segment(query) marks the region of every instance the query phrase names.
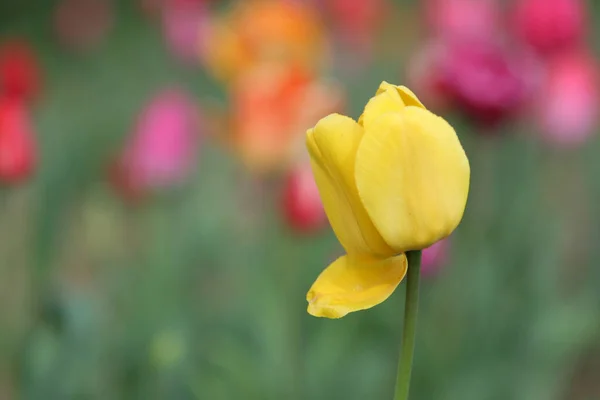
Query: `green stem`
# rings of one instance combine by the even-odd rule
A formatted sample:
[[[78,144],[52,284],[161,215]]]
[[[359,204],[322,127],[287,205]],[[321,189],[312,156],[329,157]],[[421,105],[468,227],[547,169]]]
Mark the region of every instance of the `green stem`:
[[[421,251],[410,251],[406,253],[408,264],[406,294],[404,321],[401,350],[399,359],[395,389],[394,400],[408,400],[411,375],[416,335],[416,327],[418,308],[419,286],[419,282],[421,262]]]

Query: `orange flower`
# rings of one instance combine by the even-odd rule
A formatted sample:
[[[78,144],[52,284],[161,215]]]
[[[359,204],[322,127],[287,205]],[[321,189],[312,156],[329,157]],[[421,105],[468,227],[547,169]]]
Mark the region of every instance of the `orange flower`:
[[[249,168],[262,172],[284,165],[298,153],[302,152],[305,129],[311,122],[332,112],[341,111],[343,100],[341,90],[334,85],[318,81],[303,68],[296,66],[286,66],[278,64],[261,64],[246,73],[232,86],[233,128],[232,140],[233,145]]]
[[[212,34],[208,44],[207,65],[214,75],[223,80],[235,79],[240,73],[258,62],[269,61],[296,62],[311,70],[324,60],[325,48],[323,31],[317,12],[306,3],[275,0],[246,0],[236,3],[235,8],[212,26]]]

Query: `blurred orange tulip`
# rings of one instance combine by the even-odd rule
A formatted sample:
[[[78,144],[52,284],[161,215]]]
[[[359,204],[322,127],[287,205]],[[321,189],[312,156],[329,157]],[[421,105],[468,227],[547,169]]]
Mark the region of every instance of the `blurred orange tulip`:
[[[255,63],[265,61],[297,62],[310,69],[323,62],[326,47],[322,28],[317,12],[307,3],[272,0],[248,0],[237,3],[232,10],[221,19],[216,19],[212,26],[206,51],[207,65],[214,75],[223,80],[235,79],[239,74]]]
[[[315,80],[313,76],[301,67],[276,64],[261,64],[246,73],[232,86],[233,128],[232,145],[238,151],[246,165],[251,169],[263,172],[285,165],[298,153],[304,151],[303,140],[306,128],[311,122],[332,112],[341,111],[343,100],[341,89],[334,85]]]

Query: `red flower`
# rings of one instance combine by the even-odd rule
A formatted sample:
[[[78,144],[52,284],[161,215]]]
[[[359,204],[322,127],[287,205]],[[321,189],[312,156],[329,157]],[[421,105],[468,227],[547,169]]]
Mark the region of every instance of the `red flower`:
[[[37,60],[32,50],[26,42],[18,40],[12,40],[4,43],[0,49],[0,93],[4,96],[24,100],[29,100],[35,97],[38,93],[40,85],[40,77]]]
[[[547,54],[570,49],[579,45],[583,40],[587,29],[585,4],[583,0],[519,0],[514,11],[514,20],[515,28],[520,37],[540,52]]]
[[[36,160],[36,149],[28,116],[27,111],[22,102],[12,99],[4,98],[0,100],[0,181],[7,183],[16,183],[25,179],[31,175],[35,166]]]
[[[285,183],[283,197],[283,208],[284,216],[288,224],[294,229],[298,231],[307,232],[313,231],[326,225],[327,220],[317,187],[309,164],[301,164],[292,170],[287,177]]]

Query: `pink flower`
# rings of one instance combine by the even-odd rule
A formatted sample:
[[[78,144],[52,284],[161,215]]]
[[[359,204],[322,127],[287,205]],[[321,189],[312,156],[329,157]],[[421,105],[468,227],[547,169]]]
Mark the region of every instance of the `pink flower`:
[[[462,111],[478,122],[487,125],[494,125],[516,114],[529,99],[537,85],[537,78],[539,74],[537,60],[524,50],[502,44],[487,38],[472,38],[468,40],[454,40],[446,43],[445,51],[440,56],[441,87]]]
[[[421,267],[422,274],[426,277],[435,275],[439,270],[447,262],[450,244],[448,239],[444,239],[423,250],[422,252]]]
[[[582,43],[587,29],[585,4],[583,0],[521,0],[516,2],[514,13],[514,24],[518,35],[537,50],[542,53],[548,54],[571,49]]]
[[[537,121],[544,136],[547,140],[556,144],[566,146],[576,146],[581,144],[592,135],[597,126],[600,107],[600,92],[596,60],[586,53],[570,53],[554,59],[549,63],[547,76],[538,100],[538,106]]]
[[[426,20],[431,30],[435,35],[446,38],[469,37],[493,37],[500,29],[501,14],[500,7],[497,0],[427,0],[425,3],[425,12]]]
[[[28,178],[32,173],[35,167],[36,161],[36,147],[27,111],[25,107],[21,101],[9,98],[0,98],[0,181],[4,183],[14,184]]]
[[[306,163],[297,166],[293,169],[286,178],[283,195],[283,211],[285,219],[290,227],[298,231],[305,232],[310,232],[319,229],[326,225],[327,221],[326,215],[321,201],[317,185],[314,180],[310,164]]]
[[[162,23],[165,40],[171,53],[182,62],[191,64],[198,63],[204,55],[207,50],[205,40],[208,40],[209,19],[208,18],[207,7],[204,0],[163,0],[162,13]]]
[[[148,104],[139,117],[133,134],[128,140],[113,172],[116,186],[124,194],[129,197],[136,198],[152,190],[167,188],[181,183],[188,177],[195,162],[198,138],[197,134],[198,124],[198,116],[194,102],[185,93],[174,89],[162,91]]]
[[[61,43],[70,49],[80,51],[88,50],[101,44],[113,24],[114,15],[112,1],[108,0],[62,0],[57,7],[54,17],[55,30]]]

